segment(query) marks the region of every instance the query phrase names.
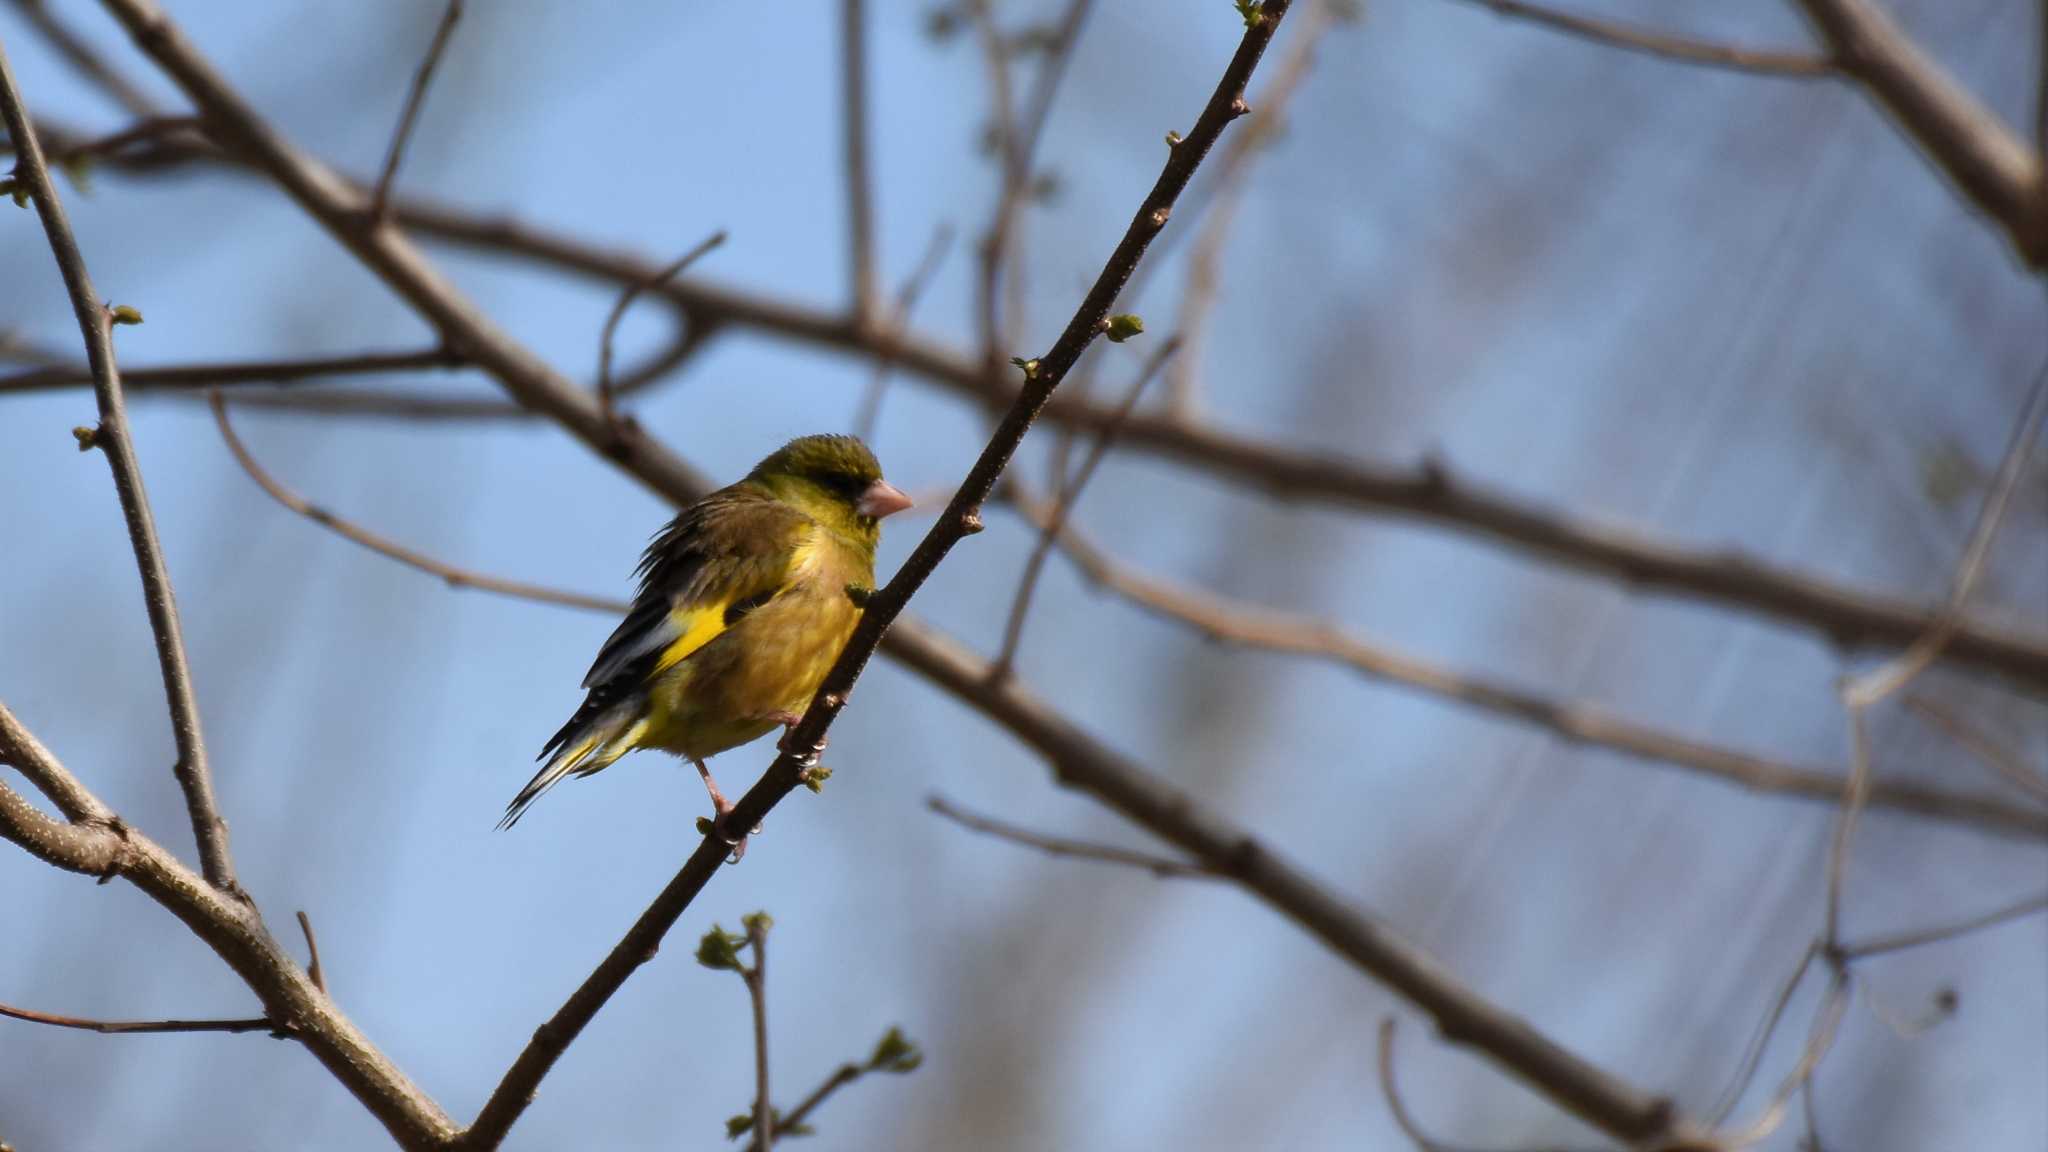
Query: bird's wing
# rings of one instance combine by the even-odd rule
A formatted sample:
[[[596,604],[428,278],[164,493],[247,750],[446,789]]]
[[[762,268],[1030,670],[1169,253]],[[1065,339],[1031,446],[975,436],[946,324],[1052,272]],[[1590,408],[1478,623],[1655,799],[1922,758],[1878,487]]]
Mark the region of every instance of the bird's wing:
[[[601,648],[582,685],[595,689],[616,679],[630,678],[633,688],[686,659],[748,613],[786,590],[795,577],[799,552],[815,527],[810,519],[787,504],[747,488],[735,487],[719,492],[687,510],[652,540],[640,564],[641,588],[624,620]]]

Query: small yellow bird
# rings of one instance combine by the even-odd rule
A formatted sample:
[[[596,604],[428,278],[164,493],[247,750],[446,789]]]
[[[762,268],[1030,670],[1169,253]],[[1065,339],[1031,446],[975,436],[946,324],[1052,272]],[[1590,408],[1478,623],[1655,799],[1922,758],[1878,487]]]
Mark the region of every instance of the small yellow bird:
[[[511,827],[537,798],[568,775],[590,776],[636,748],[658,748],[692,761],[702,776],[720,821],[730,808],[703,760],[796,722],[847,642],[872,590],[881,519],[911,506],[910,498],[883,479],[877,459],[865,444],[849,435],[799,437],[758,463],[745,478],[688,507],[651,541],[639,565],[640,588],[625,619],[601,648],[583,683],[588,699],[542,749],[543,767],[509,804],[499,828]]]

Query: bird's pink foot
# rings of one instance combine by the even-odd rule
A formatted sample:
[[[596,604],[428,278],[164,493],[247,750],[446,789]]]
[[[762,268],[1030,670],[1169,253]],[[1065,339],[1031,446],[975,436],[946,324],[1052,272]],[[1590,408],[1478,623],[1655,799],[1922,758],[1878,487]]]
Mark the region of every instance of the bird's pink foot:
[[[714,809],[714,818],[706,822],[709,832],[716,835],[732,849],[728,862],[737,863],[743,858],[746,844],[746,833],[735,836],[727,830],[727,820],[734,807],[722,792],[708,768],[702,760],[692,760],[694,765],[700,773]]]

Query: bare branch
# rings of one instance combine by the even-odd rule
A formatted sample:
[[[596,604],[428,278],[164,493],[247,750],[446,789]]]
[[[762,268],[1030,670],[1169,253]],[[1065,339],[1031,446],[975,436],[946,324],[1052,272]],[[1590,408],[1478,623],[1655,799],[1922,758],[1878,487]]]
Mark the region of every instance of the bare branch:
[[[766,1010],[765,943],[769,921],[764,913],[757,913],[745,919],[747,942],[753,958],[752,965],[740,967],[740,974],[748,990],[752,1017],[755,1058],[756,1100],[754,1123],[757,1144],[766,1152],[773,1147],[775,1136],[775,1120],[770,1086]]]
[[[968,829],[1039,851],[1056,858],[1077,859],[1132,867],[1148,871],[1160,878],[1222,878],[1210,868],[1162,855],[1045,834],[962,809],[938,794],[927,796],[926,805],[929,810]]]
[[[106,1035],[129,1034],[196,1033],[239,1033],[266,1031],[281,1039],[287,1036],[268,1017],[200,1020],[170,1019],[142,1021],[105,1021],[39,1012],[0,1004],[0,1016],[61,1028],[89,1031]]]
[[[308,914],[300,909],[296,914],[296,918],[307,946],[308,960],[306,967],[307,977],[318,990],[324,994],[328,991],[325,980],[316,937]]]
[[[1744,611],[1817,632],[1843,646],[1903,647],[1922,636],[1939,617],[1914,601],[1847,587],[1720,549],[1688,547],[1568,515],[1461,481],[1437,460],[1405,468],[1310,453],[1198,422],[1135,412],[1120,434],[1125,448],[1182,464],[1215,481],[1240,484],[1275,498],[1415,518],[1517,549],[1530,556],[1620,581],[1639,589]],[[857,330],[846,318],[800,305],[711,285],[678,282],[657,290],[699,323],[759,330],[798,342],[879,359],[981,406],[1010,402],[1018,391],[1008,379],[989,379],[974,359],[920,339]],[[394,218],[414,233],[467,248],[509,254],[614,284],[631,284],[657,267],[649,261],[536,227],[420,200],[394,200]],[[1945,659],[2000,673],[2035,693],[2048,689],[2048,638],[2009,627],[1972,622],[1960,626],[1942,655]],[[326,396],[317,410],[409,418],[491,418],[516,414],[507,405],[404,395]],[[566,396],[532,387],[546,368],[529,359],[484,366],[507,382],[528,414],[554,416],[594,447],[602,447]],[[1097,431],[1110,420],[1110,408],[1058,395],[1043,409],[1043,419],[1063,427]],[[184,150],[136,168],[147,172],[163,165],[223,161],[214,151]],[[382,251],[364,258],[383,271]],[[400,292],[421,290],[409,277]]]
[[[124,398],[111,337],[112,314],[97,296],[18,91],[4,51],[0,49],[0,113],[18,150],[13,178],[33,199],[64,283],[84,341],[100,417],[91,439],[108,460],[142,583],[178,755],[174,772],[181,788],[206,879],[216,887],[240,897],[225,829],[214,798],[210,770],[173,592],[126,419]]]
[[[1851,977],[1846,966],[1837,964],[1799,1060],[1784,1079],[1756,1121],[1740,1132],[1723,1138],[1712,1146],[1739,1149],[1748,1148],[1768,1138],[1781,1124],[1794,1093],[1808,1093],[1814,1073],[1831,1048],[1851,994]]]
[[[1593,42],[1674,61],[1773,76],[1805,78],[1828,76],[1835,67],[1829,58],[1801,52],[1748,49],[1662,33],[1629,24],[1578,15],[1524,0],[1461,0],[1468,4],[1488,8],[1500,16],[1516,18]]]
[[[550,587],[481,574],[446,563],[385,538],[300,497],[265,471],[249,452],[230,422],[226,404],[217,390],[209,395],[219,432],[240,466],[271,498],[288,509],[360,545],[414,569],[439,577],[451,587],[476,589],[510,597],[599,611],[623,612],[626,604],[614,599],[554,589]]]
[[[841,0],[841,85],[842,144],[846,191],[851,313],[857,326],[867,327],[877,322],[879,309],[875,252],[876,234],[869,163],[866,12],[864,0]]]
[[[155,102],[101,58],[97,52],[54,14],[45,0],[14,0],[14,7],[21,12],[35,30],[82,76],[130,114],[139,117],[152,116],[155,110]]]
[[[1882,105],[1895,125],[1921,148],[1934,165],[1952,181],[1960,195],[1999,224],[2029,267],[2048,267],[2048,182],[2040,157],[1918,47],[1873,0],[1797,0],[1826,43],[1837,67]]]
[[[126,128],[103,137],[68,143],[64,147],[47,149],[47,160],[51,166],[61,168],[113,155],[138,144],[155,144],[167,138],[185,135],[204,143],[203,123],[192,116],[150,116],[137,121]],[[11,141],[0,142],[0,151],[13,153],[14,147]]]
[[[1394,1066],[1394,1046],[1397,1024],[1395,1017],[1387,1016],[1382,1019],[1378,1035],[1378,1071],[1381,1089],[1394,1122],[1420,1152],[1462,1152],[1457,1147],[1437,1141],[1428,1135],[1410,1113],[1398,1089]],[[1543,1152],[1542,1148],[1527,1148],[1515,1152]]]
[[[440,21],[415,75],[405,104],[389,144],[386,156],[371,199],[369,214],[372,223],[379,226],[387,219],[389,194],[436,68],[445,52],[455,26],[462,16],[464,0],[448,0]]]
[[[911,274],[899,288],[886,328],[892,340],[900,338],[918,300],[950,249],[954,232],[950,224],[943,222],[935,228],[924,252]],[[870,379],[862,396],[854,424],[855,434],[863,440],[871,440],[878,425],[882,402],[895,365],[887,355],[878,355],[875,359]]]
[[[1062,551],[1088,579],[1146,611],[1223,643],[1331,661],[1374,679],[1399,684],[1536,726],[1570,743],[1602,747],[1654,762],[1666,763],[1754,790],[1837,804],[1845,786],[1846,772],[1787,764],[1617,718],[1588,703],[1556,699],[1494,679],[1463,674],[1365,640],[1313,617],[1276,610],[1186,587],[1141,572],[1104,551],[1068,525],[1056,533]],[[1905,781],[1874,783],[1870,800],[1879,806],[2008,835],[2048,839],[2048,814],[1992,796],[1929,787]],[[1042,532],[1050,523],[1050,512],[1015,487],[1006,496],[1013,507]]]
[[[50,800],[69,821],[111,824],[115,815],[61,764],[59,760],[0,702],[0,764],[13,767]]]
[[[1750,1086],[1773,1037],[1794,996],[1815,961],[1821,958],[1823,950],[1818,941],[1807,945],[1793,969],[1780,986],[1779,991],[1754,1033],[1732,1079],[1706,1120],[1710,1128],[1718,1129],[1733,1112]]]
[[[1840,950],[1844,958],[1854,960],[1945,941],[1984,930],[2023,917],[2048,910],[2048,891],[1999,908],[1951,923],[1842,945]]]
[[[2002,777],[2043,803],[2048,803],[2048,777],[2034,770],[1991,738],[1968,724],[1948,709],[1923,696],[1909,694],[1903,701],[1905,707],[1918,715],[1991,768]]]
[[[1022,571],[1006,621],[1001,644],[994,662],[996,676],[1009,675],[1019,645],[1034,593],[1048,555],[1064,527],[1071,510],[1113,443],[1122,422],[1130,416],[1148,384],[1173,357],[1182,344],[1178,333],[1161,343],[1133,380],[1113,415],[1115,419],[1098,434],[1088,455],[1071,479],[1062,478],[1057,500],[1041,526],[1039,535]]]
[[[1308,4],[1297,23],[1292,44],[1261,91],[1243,128],[1230,139],[1215,167],[1208,208],[1200,217],[1174,329],[1186,340],[1187,354],[1168,366],[1165,382],[1166,412],[1186,420],[1197,413],[1199,382],[1208,325],[1219,291],[1224,251],[1253,163],[1283,125],[1285,108],[1308,74],[1320,39],[1331,23],[1330,0]]]
[[[862,1077],[866,1071],[861,1065],[843,1064],[837,1069],[792,1110],[781,1118],[782,1127],[787,1131],[800,1131],[810,1114],[834,1093]],[[747,1152],[756,1152],[766,1146],[758,1136],[747,1147]]]
[[[335,376],[368,375],[418,370],[455,369],[466,362],[454,351],[439,346],[415,351],[358,353],[349,355],[267,361],[235,361],[140,367],[122,372],[123,390],[129,394],[159,391],[192,391],[205,388],[255,384],[283,385]],[[60,365],[0,378],[0,394],[64,389],[91,383],[91,373],[83,369]]]
[[[705,255],[725,242],[727,235],[722,229],[713,233],[656,272],[651,278],[631,284],[623,291],[608,315],[602,330],[597,388],[599,409],[607,421],[616,422],[617,415],[614,409],[615,393],[612,378],[613,343],[616,330],[633,301],[646,291],[669,281]]]
[[[0,834],[55,867],[105,880],[120,876],[181,920],[258,995],[268,1021],[306,1046],[407,1148],[442,1147],[455,1133],[454,1125],[427,1095],[409,1081],[356,1027],[270,935],[253,905],[194,874],[162,847],[124,823],[74,781],[69,783],[83,795],[78,806],[92,814],[71,825],[52,820],[0,782]],[[34,780],[69,774],[0,704],[0,756]]]

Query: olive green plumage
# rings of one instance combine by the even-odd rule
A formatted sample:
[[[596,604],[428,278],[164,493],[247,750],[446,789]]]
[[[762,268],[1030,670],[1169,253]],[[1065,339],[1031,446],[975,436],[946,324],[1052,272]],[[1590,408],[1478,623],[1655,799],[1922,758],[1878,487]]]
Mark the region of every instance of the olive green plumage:
[[[745,478],[688,507],[653,539],[639,565],[640,588],[626,617],[601,648],[584,684],[587,700],[541,751],[542,768],[510,804],[500,827],[509,826],[545,791],[567,776],[594,774],[635,748],[658,748],[697,762],[760,737],[802,712],[857,625],[865,593],[873,587],[880,518],[909,505],[900,492],[885,482],[872,452],[855,437],[827,435],[798,438],[761,461]]]

